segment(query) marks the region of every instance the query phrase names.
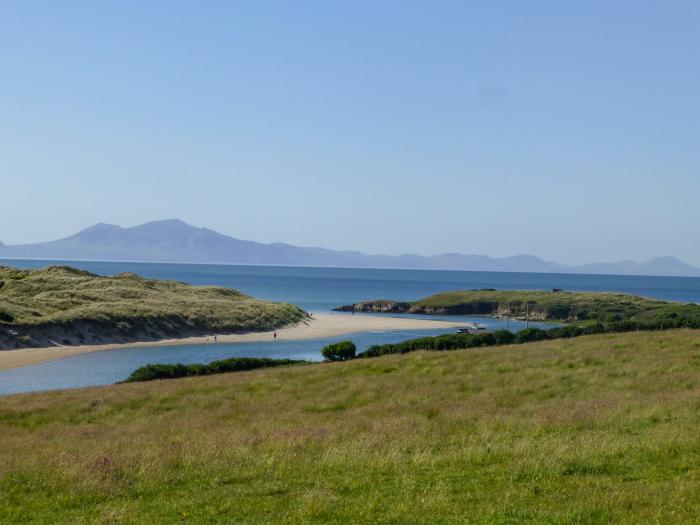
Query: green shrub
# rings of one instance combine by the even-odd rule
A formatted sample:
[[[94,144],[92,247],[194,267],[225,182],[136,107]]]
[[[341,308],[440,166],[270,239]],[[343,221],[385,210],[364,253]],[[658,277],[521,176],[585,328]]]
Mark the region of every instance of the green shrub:
[[[527,328],[520,331],[515,334],[515,343],[520,344],[530,342],[543,340],[548,338],[547,332],[541,329],[537,328]]]
[[[501,345],[510,344],[514,343],[516,336],[508,330],[502,329],[494,332],[493,333],[497,345]]]
[[[581,327],[573,325],[559,327],[548,330],[548,337],[554,339],[559,338],[570,338],[579,336],[584,334],[584,329]]]
[[[0,322],[5,322],[9,323],[13,322],[14,318],[11,314],[1,309],[0,310]]]
[[[324,358],[328,361],[344,361],[354,359],[356,356],[356,345],[351,341],[342,341],[342,342],[326,345],[321,352]]]
[[[189,365],[179,364],[150,364],[139,368],[130,375],[125,382],[145,381],[161,379],[168,379],[244,371],[256,369],[293,365],[308,362],[304,361],[281,359],[237,357],[223,360],[215,361],[209,364],[195,364]]]

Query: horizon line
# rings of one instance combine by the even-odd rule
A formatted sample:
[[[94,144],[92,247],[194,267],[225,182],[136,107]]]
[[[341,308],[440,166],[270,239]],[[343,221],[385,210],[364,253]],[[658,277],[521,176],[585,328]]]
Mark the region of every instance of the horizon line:
[[[262,263],[256,264],[213,262],[191,262],[170,260],[166,261],[157,261],[122,259],[87,259],[21,258],[0,256],[0,261],[32,261],[67,262],[114,263],[160,264],[181,265],[198,265],[221,266],[254,267],[281,268],[336,269],[359,270],[388,271],[433,272],[478,273],[519,274],[550,275],[568,275],[622,277],[645,277],[668,278],[700,279],[700,276],[686,275],[631,274],[622,273],[616,274],[601,273],[565,272],[552,271],[548,272],[497,270],[499,269],[487,270],[435,269],[421,268],[389,267],[385,268],[358,266],[336,266],[277,264],[268,264]]]

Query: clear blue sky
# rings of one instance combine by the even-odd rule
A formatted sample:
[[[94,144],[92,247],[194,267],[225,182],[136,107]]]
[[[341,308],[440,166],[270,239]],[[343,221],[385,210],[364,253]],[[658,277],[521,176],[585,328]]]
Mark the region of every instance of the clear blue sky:
[[[0,2],[0,239],[7,244],[55,239],[99,221],[129,226],[171,216],[242,238],[396,254],[458,251],[496,256],[529,253],[566,263],[673,255],[700,265],[700,2],[694,1],[454,1],[401,1],[47,2]]]

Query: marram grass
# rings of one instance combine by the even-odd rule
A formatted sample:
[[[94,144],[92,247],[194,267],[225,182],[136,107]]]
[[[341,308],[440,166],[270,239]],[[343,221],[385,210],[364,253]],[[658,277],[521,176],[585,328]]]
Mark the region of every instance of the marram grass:
[[[363,360],[0,398],[0,523],[230,523],[523,524],[696,523],[700,514],[700,331],[680,330],[591,336],[511,346],[444,352],[420,352]]]
[[[578,324],[628,322],[661,328],[680,327],[700,328],[700,305],[690,303],[672,302],[619,293],[527,290],[488,290],[477,290],[443,292],[412,302],[406,302],[385,300],[369,301],[337,307],[343,311],[396,312],[406,313],[460,315],[490,315],[542,321],[561,321]]]
[[[258,300],[233,289],[211,286],[196,286],[174,281],[146,279],[132,273],[124,273],[113,276],[101,276],[64,266],[52,266],[38,270],[22,270],[0,265],[0,348],[138,341],[203,334],[269,330],[298,322],[306,317],[306,313],[294,305]]]

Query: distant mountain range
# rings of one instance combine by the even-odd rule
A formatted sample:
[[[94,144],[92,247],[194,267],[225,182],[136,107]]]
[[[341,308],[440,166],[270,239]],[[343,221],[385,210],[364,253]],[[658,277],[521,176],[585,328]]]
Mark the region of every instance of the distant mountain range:
[[[198,228],[175,219],[152,222],[129,228],[99,223],[64,239],[42,243],[18,245],[5,245],[0,242],[0,257],[9,258],[108,260],[237,264],[385,268],[528,272],[687,276],[700,276],[700,269],[689,265],[673,257],[657,257],[644,262],[626,261],[578,265],[565,265],[545,261],[532,255],[519,255],[501,258],[453,253],[431,256],[409,254],[394,256],[365,254],[355,251],[337,251],[313,247],[300,247],[282,243],[266,244],[238,239],[204,228]]]

